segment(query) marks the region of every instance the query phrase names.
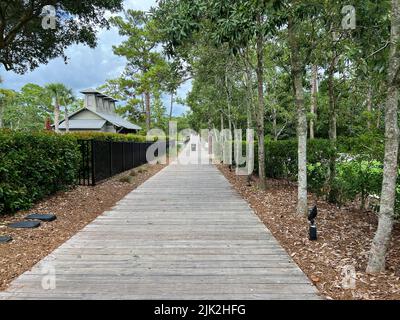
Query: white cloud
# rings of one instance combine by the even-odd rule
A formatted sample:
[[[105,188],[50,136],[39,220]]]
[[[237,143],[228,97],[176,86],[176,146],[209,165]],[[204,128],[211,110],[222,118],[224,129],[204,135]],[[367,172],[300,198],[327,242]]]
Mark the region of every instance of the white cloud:
[[[18,90],[27,83],[35,83],[41,85],[52,82],[61,82],[72,88],[77,93],[81,90],[90,87],[96,87],[102,84],[108,79],[118,77],[123,71],[126,59],[113,55],[112,45],[118,45],[122,39],[114,27],[109,30],[100,30],[98,34],[98,46],[94,49],[80,45],[74,45],[67,49],[68,64],[64,63],[63,59],[59,58],[52,60],[46,65],[42,65],[32,72],[28,72],[23,75],[19,75],[12,72],[6,72],[1,68],[1,76],[3,80],[2,87]],[[155,0],[126,0],[124,3],[124,9],[148,10],[157,3]],[[179,91],[179,95],[184,97],[191,86],[184,85]],[[176,106],[176,110],[175,115],[182,113],[187,109],[183,106]],[[169,99],[165,99],[165,105],[169,107]]]

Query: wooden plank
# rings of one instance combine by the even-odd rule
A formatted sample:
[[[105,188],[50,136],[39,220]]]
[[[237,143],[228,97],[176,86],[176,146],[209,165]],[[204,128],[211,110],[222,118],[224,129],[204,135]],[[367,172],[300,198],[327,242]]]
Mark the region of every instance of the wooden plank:
[[[0,293],[0,299],[194,299],[318,299],[317,291],[304,274],[287,254],[246,203],[235,191],[215,167],[211,165],[177,165],[168,166],[143,184],[45,258],[30,270],[17,278],[5,292]],[[44,290],[41,286],[43,266],[55,268],[56,290]]]

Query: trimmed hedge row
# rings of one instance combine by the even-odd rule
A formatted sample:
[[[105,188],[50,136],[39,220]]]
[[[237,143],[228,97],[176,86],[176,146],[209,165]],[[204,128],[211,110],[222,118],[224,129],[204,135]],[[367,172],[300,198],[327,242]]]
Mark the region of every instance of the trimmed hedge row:
[[[36,201],[59,190],[62,190],[75,183],[79,166],[80,154],[77,143],[75,138],[71,136],[62,136],[47,132],[33,133],[0,131],[0,214],[11,213],[21,209],[28,209]]]
[[[147,141],[145,137],[131,134],[123,135],[108,133],[73,133],[60,135],[50,132],[16,132],[3,129],[0,133],[0,214],[8,214],[20,210],[29,208],[37,201],[60,190],[64,190],[76,183],[79,170],[81,155],[77,141],[81,139],[85,140],[92,139],[110,141],[129,141],[142,142]]]
[[[337,152],[332,148],[329,140],[323,139],[316,139],[308,141],[307,150],[307,164],[308,186],[309,190],[316,193],[320,196],[327,196],[330,190],[334,190],[337,195],[335,200],[337,204],[342,205],[349,201],[360,200],[361,205],[364,209],[369,196],[379,196],[381,191],[383,172],[384,138],[380,136],[367,135],[356,138],[348,138],[340,137],[337,141]],[[265,168],[267,177],[271,178],[297,180],[298,152],[298,146],[297,139],[277,141],[265,141]],[[329,162],[331,157],[336,157],[336,167],[335,178],[331,186],[329,179]],[[400,175],[399,177],[396,201],[396,211],[400,214]],[[255,157],[255,171],[258,171],[257,145],[256,144]]]
[[[96,140],[105,141],[126,142],[146,142],[146,137],[141,135],[133,134],[120,134],[112,133],[92,132],[71,132],[73,133],[68,133],[63,135],[72,137],[76,139],[87,140]]]

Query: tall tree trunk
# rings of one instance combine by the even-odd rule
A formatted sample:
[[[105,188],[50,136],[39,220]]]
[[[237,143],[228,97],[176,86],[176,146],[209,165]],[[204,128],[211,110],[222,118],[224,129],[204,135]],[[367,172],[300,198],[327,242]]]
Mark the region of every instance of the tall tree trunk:
[[[392,8],[391,45],[388,75],[388,90],[385,113],[385,150],[383,180],[380,204],[380,209],[378,227],[372,244],[367,268],[367,272],[372,273],[377,273],[385,270],[385,259],[393,228],[394,214],[394,209],[396,190],[396,184],[398,169],[398,163],[399,133],[397,111],[398,113],[399,92],[400,78],[399,80],[400,66],[400,0],[392,0]]]
[[[149,131],[150,131],[151,123],[151,117],[150,100],[150,94],[149,92],[145,92],[145,99],[146,117],[146,130]]]
[[[332,141],[337,139],[337,130],[336,109],[336,101],[335,97],[334,80],[334,75],[336,68],[336,58],[332,63],[328,71],[328,83],[329,105],[329,137]]]
[[[3,122],[4,106],[4,98],[0,98],[0,129],[4,128],[3,127]]]
[[[307,204],[307,119],[304,99],[303,82],[302,84],[303,76],[303,70],[301,61],[297,31],[293,21],[290,17],[289,20],[288,26],[289,38],[289,44],[291,52],[291,62],[293,85],[294,88],[297,111],[298,122],[297,126],[298,144],[298,192],[297,215],[306,215],[308,211]]]
[[[69,130],[69,119],[68,108],[66,105],[65,110],[65,123],[66,131],[68,134]]]
[[[0,129],[4,128],[3,127],[3,119],[5,104],[5,95],[0,93]],[[2,84],[3,80],[0,76],[0,84],[1,82]]]
[[[382,107],[380,106],[378,106],[377,109],[376,124],[376,129],[379,130],[380,128],[381,122],[382,110],[381,112]]]
[[[274,135],[274,141],[277,141],[278,139],[277,121],[277,111],[275,107],[273,107],[272,110],[272,128]]]
[[[336,65],[339,57],[334,57],[331,62],[330,66],[328,70],[328,84],[329,106],[329,137],[331,149],[331,153],[329,161],[329,185],[331,188],[329,192],[328,197],[329,202],[334,203],[337,201],[337,190],[334,186],[334,182],[336,174],[336,153],[337,147],[336,143],[337,139],[337,131],[336,108],[336,103],[334,85],[334,76],[336,69]]]
[[[220,119],[221,133],[224,129],[224,122],[222,109],[220,115]]]
[[[230,131],[232,131],[232,127],[231,110],[231,92],[229,83],[228,78],[227,72],[227,68],[226,67],[225,74],[225,82],[226,92],[226,96],[228,111],[228,127]]]
[[[312,67],[311,88],[311,106],[310,111],[311,115],[310,124],[310,139],[314,139],[315,138],[314,127],[314,123],[316,115],[317,103],[317,94],[318,90],[317,85],[317,77],[318,69],[317,65],[313,65]]]
[[[231,108],[231,104],[228,104],[228,126],[230,131],[232,132],[232,121],[231,117],[232,119]]]
[[[370,85],[368,86],[367,99],[367,110],[368,114],[367,125],[367,129],[370,130],[371,128],[371,120],[370,115],[372,111],[372,94],[373,96],[372,90],[372,86]]]
[[[59,123],[60,111],[60,107],[58,102],[56,99],[54,109],[54,124],[55,132],[58,133],[59,131]]]
[[[257,37],[256,49],[257,53],[257,65],[256,69],[258,89],[258,103],[256,113],[256,124],[258,139],[258,150],[259,172],[259,185],[260,189],[265,190],[266,188],[265,163],[265,155],[264,132],[264,116],[265,112],[264,107],[264,91],[263,87],[264,81],[263,61],[264,57],[263,50],[264,52],[264,37],[261,31],[260,31]],[[260,14],[258,17],[258,23],[260,27],[262,23],[262,18]]]
[[[249,68],[248,68],[246,64],[246,69],[244,75],[245,84],[246,90],[246,94],[247,106],[246,110],[247,114],[247,128],[250,129],[252,128],[252,120],[253,100],[253,94],[251,84],[251,76]]]
[[[174,92],[171,92],[170,103],[170,110],[169,117],[169,121],[171,121],[173,112],[174,95]]]

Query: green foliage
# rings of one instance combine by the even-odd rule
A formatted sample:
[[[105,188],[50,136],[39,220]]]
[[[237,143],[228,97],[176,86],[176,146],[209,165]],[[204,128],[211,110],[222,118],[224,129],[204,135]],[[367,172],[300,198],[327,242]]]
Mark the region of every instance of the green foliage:
[[[50,133],[40,132],[32,133],[5,131],[0,131],[0,214],[12,213],[20,209],[28,209],[34,202],[59,190],[63,190],[69,186],[75,184],[79,166],[80,154],[75,138],[71,136],[61,136]]]
[[[69,136],[75,139],[88,140],[113,141],[118,142],[146,142],[146,136],[134,134],[120,134],[114,133],[92,132],[71,132],[69,133],[64,134],[65,136]]]
[[[22,74],[37,67],[41,64],[45,64],[51,59],[60,56],[64,56],[65,49],[70,45],[76,43],[82,43],[94,48],[96,44],[96,33],[99,28],[108,27],[105,11],[115,12],[122,9],[122,0],[95,0],[89,1],[59,0],[57,1],[1,1],[1,20],[0,38],[5,40],[0,42],[0,62],[6,69]],[[56,8],[57,20],[56,29],[46,29],[42,27],[42,10],[45,5],[52,5]]]
[[[266,176],[273,178],[297,179],[298,157],[298,144],[296,139],[290,139],[292,140],[270,141],[265,141],[266,163]],[[309,163],[327,163],[332,152],[331,146],[328,140],[320,139],[315,139],[308,142],[307,151],[307,158]]]
[[[55,83],[48,84],[43,87],[32,83],[28,83],[22,87],[19,92],[4,89],[0,89],[0,93],[6,93],[7,98],[3,102],[3,126],[14,130],[33,131],[40,130],[44,128],[46,118],[52,119],[54,112],[54,105],[51,104],[54,97],[58,105],[64,109],[64,116],[68,110],[69,114],[84,106],[83,101],[74,98],[72,91],[63,84]]]
[[[381,192],[383,175],[383,137],[378,135],[363,135],[357,138],[348,138],[340,137],[337,144],[338,150],[336,157],[336,172],[334,181],[329,186],[329,159],[333,152],[329,140],[321,139],[308,140],[307,151],[307,169],[308,189],[320,196],[327,196],[332,188],[337,192],[336,204],[343,205],[355,200],[360,200],[360,207],[364,209],[370,196],[379,197]],[[265,147],[266,175],[271,178],[297,180],[297,139],[273,141],[266,138]],[[396,213],[400,214],[400,178],[399,178],[396,194]],[[255,169],[257,169],[257,157],[255,157]],[[255,152],[257,155],[257,144]]]
[[[362,160],[362,157],[358,157],[350,160],[339,161],[336,167],[335,187],[339,192],[338,204],[341,205],[353,200],[359,197],[361,200],[361,208],[364,208],[368,196],[373,195],[379,195],[381,191],[383,175],[383,166],[381,162],[374,160],[370,161]]]
[[[307,176],[308,188],[319,196],[327,195],[329,191],[329,187],[327,186],[327,182],[329,178],[329,165],[325,164],[323,165],[320,161],[315,163],[307,163]]]
[[[352,155],[356,155],[365,159],[375,159],[383,162],[384,154],[384,138],[382,135],[374,134],[366,134],[356,137],[338,137],[338,152],[343,153],[347,153]]]
[[[49,132],[28,132],[5,130],[0,130],[0,214],[12,213],[18,210],[27,209],[35,202],[57,191],[65,189],[75,184],[77,179],[80,163],[81,154],[77,140],[82,139],[93,139],[107,141],[126,141],[145,142],[147,137],[131,134],[125,135],[109,133],[97,133],[93,132],[81,133],[72,133],[60,135]]]

